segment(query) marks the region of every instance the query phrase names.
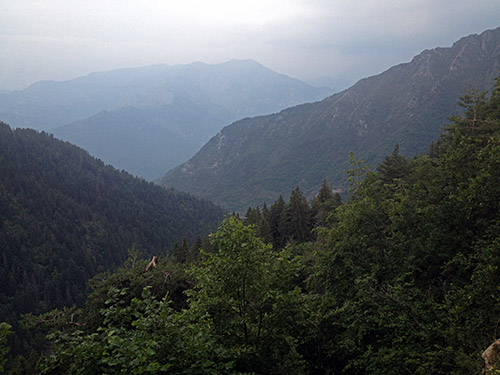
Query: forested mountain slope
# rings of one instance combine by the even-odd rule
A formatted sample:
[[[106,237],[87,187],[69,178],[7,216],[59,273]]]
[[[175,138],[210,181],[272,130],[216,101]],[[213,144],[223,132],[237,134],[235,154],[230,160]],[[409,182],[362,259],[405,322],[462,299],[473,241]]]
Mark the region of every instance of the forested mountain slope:
[[[191,157],[205,142],[225,125],[245,117],[273,113],[292,105],[321,99],[330,93],[328,89],[315,88],[300,81],[275,72],[251,60],[233,60],[225,63],[212,65],[200,63],[172,66],[161,65],[96,73],[62,82],[40,81],[23,90],[0,94],[0,119],[16,127],[26,127],[46,130],[87,150],[93,155],[112,165],[148,179],[160,178],[166,171]]]
[[[273,115],[241,120],[225,128],[214,137],[190,160],[167,173],[160,183],[205,197],[232,209],[243,211],[249,206],[275,201],[280,193],[286,193],[298,186],[307,194],[318,190],[324,178],[335,189],[345,189],[347,182],[345,170],[349,168],[349,151],[374,166],[398,144],[403,155],[413,155],[424,151],[432,140],[436,140],[442,127],[448,123],[447,116],[461,112],[456,99],[473,88],[481,91],[490,89],[500,69],[500,28],[460,39],[450,47],[423,51],[410,62],[393,67],[381,74],[361,80],[349,89],[316,103],[300,105]]]
[[[223,218],[222,210],[210,203],[171,189],[167,190],[105,165],[80,148],[31,129],[11,129],[6,123],[0,123],[0,319],[15,323],[20,313],[45,311],[52,308],[83,302],[88,279],[97,273],[112,269],[124,261],[133,246],[146,257],[168,253],[174,244],[184,236],[190,241],[213,230]]]

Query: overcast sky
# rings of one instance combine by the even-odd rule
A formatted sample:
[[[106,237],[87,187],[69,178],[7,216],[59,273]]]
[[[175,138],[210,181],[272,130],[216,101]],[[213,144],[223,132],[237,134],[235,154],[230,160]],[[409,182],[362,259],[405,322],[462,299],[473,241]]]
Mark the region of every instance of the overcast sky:
[[[398,63],[406,62],[424,49],[449,46],[461,37],[500,26],[500,0],[492,0],[219,0],[0,0],[0,89],[21,89],[38,80],[64,80],[97,71],[164,63],[170,65],[194,62],[218,63],[233,59],[251,58],[278,72],[307,81],[327,76],[336,80],[342,85],[353,83],[362,78],[379,73]]]

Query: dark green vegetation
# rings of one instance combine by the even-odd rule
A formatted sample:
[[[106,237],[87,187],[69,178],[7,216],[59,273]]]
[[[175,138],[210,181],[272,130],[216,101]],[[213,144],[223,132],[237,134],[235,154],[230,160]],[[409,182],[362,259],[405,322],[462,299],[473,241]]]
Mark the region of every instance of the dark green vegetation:
[[[23,90],[0,94],[0,119],[16,127],[26,127],[49,131],[58,137],[80,146],[105,162],[136,175],[149,179],[158,178],[196,153],[205,142],[225,125],[245,117],[272,113],[296,104],[322,99],[330,93],[327,89],[314,88],[302,82],[274,72],[251,60],[233,60],[226,63],[213,65],[199,63],[175,66],[157,65],[148,67],[101,72],[63,82],[38,82]]]
[[[223,218],[222,210],[210,203],[180,192],[165,189],[114,169],[91,157],[87,152],[68,143],[57,140],[47,134],[25,129],[12,130],[7,124],[0,124],[0,321],[6,321],[14,326],[22,313],[41,313],[53,308],[84,303],[87,280],[98,273],[115,268],[127,259],[129,250],[134,247],[146,257],[168,253],[174,244],[184,236],[191,241],[214,230]],[[23,343],[15,342],[16,349]]]
[[[291,192],[289,201],[287,204],[281,196],[269,209],[265,203],[262,209],[258,207],[254,208],[249,207],[246,213],[243,221],[245,225],[254,225],[256,230],[256,234],[266,242],[272,244],[274,249],[280,249],[290,242],[297,243],[302,243],[310,241],[315,237],[313,229],[319,227],[323,227],[327,225],[328,216],[333,213],[335,209],[341,205],[341,199],[339,193],[333,194],[325,180],[317,196],[313,198],[310,206],[305,197],[298,187]]]
[[[167,173],[160,183],[209,199],[230,209],[242,212],[248,207],[276,200],[281,192],[289,192],[298,185],[308,198],[326,178],[332,188],[345,190],[347,186],[345,171],[349,166],[349,151],[353,152],[372,166],[378,165],[398,142],[402,155],[412,156],[424,152],[430,142],[438,139],[439,131],[447,122],[447,116],[461,113],[455,102],[458,97],[473,87],[481,91],[491,89],[500,68],[500,28],[461,39],[451,47],[424,51],[408,63],[395,66],[379,75],[361,80],[350,88],[316,103],[297,106],[269,116],[241,120],[225,128],[213,138],[189,161]]]
[[[256,224],[250,228],[235,217],[225,220],[201,253],[186,264],[163,258],[153,270],[145,271],[146,262],[137,263],[133,257],[114,274],[94,279],[91,284],[93,291],[83,308],[57,311],[37,317],[27,316],[24,323],[33,329],[49,329],[51,344],[38,364],[38,371],[44,374],[93,374],[97,373],[166,374],[422,374],[480,374],[483,364],[480,355],[498,336],[500,313],[500,84],[498,79],[496,89],[488,100],[474,92],[464,97],[465,116],[455,116],[436,144],[432,144],[428,153],[408,160],[400,154],[397,146],[373,172],[357,161],[349,173],[351,184],[349,203],[340,204],[325,183],[319,194],[309,206],[298,188],[293,191],[289,203],[280,198],[271,207],[249,208],[245,220]],[[274,248],[269,242],[281,241]]]
[[[10,349],[7,342],[7,336],[11,334],[11,330],[10,332],[11,326],[5,322],[1,322],[3,323],[0,323],[0,373],[3,373],[5,369],[5,363],[7,362],[7,358],[6,357]]]

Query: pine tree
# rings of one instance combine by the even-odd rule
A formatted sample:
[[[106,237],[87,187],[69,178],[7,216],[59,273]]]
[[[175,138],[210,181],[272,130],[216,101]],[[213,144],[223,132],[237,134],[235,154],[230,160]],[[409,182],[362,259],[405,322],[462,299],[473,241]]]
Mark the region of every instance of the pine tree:
[[[274,248],[277,249],[284,247],[285,242],[283,231],[282,217],[286,207],[286,204],[281,194],[278,199],[271,207],[269,215],[269,222],[270,234],[272,239],[271,242]]]
[[[176,261],[180,263],[184,263],[187,261],[189,250],[187,239],[185,236],[182,236],[182,241],[180,245],[177,243],[174,244],[174,248],[172,252]]]
[[[324,180],[321,188],[317,196],[312,200],[311,205],[311,209],[315,228],[316,226],[327,227],[327,220],[328,216],[332,214],[335,210],[335,209],[341,205],[341,199],[338,193],[333,194],[326,180]]]
[[[385,183],[389,183],[393,182],[396,178],[401,178],[408,173],[408,164],[406,160],[399,152],[399,146],[397,143],[392,154],[388,156],[386,156],[383,163],[377,167],[377,171],[381,174],[382,181]]]
[[[284,230],[284,236],[286,240],[294,240],[300,242],[304,242],[312,240],[313,237],[311,231],[313,226],[312,213],[305,197],[299,187],[296,187],[296,189],[292,191],[289,202],[282,217],[282,221]]]
[[[243,221],[245,225],[257,225],[261,220],[261,215],[259,207],[254,208],[250,207],[249,206],[246,212],[245,217]]]
[[[199,255],[199,252],[202,247],[202,240],[200,236],[199,235],[193,243],[188,252],[187,262],[192,262],[196,261]]]
[[[264,203],[261,213],[261,219],[257,226],[257,232],[259,236],[264,242],[268,243],[272,243],[272,239],[273,241],[270,225],[270,211],[267,207],[267,203]]]

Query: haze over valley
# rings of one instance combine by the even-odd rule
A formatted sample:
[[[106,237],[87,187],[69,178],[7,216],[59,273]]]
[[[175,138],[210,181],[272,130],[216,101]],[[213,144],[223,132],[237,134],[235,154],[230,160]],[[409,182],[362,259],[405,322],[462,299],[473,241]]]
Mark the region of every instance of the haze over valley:
[[[185,161],[197,152],[199,148],[224,126],[241,118],[272,113],[297,104],[319,100],[331,93],[330,89],[313,87],[297,80],[272,71],[252,60],[232,60],[223,64],[211,65],[196,63],[171,67],[162,65],[95,73],[63,82],[38,82],[23,90],[0,95],[0,118],[12,126],[33,128],[48,131],[87,150],[93,155],[118,168],[150,180],[163,176],[165,172]]]

